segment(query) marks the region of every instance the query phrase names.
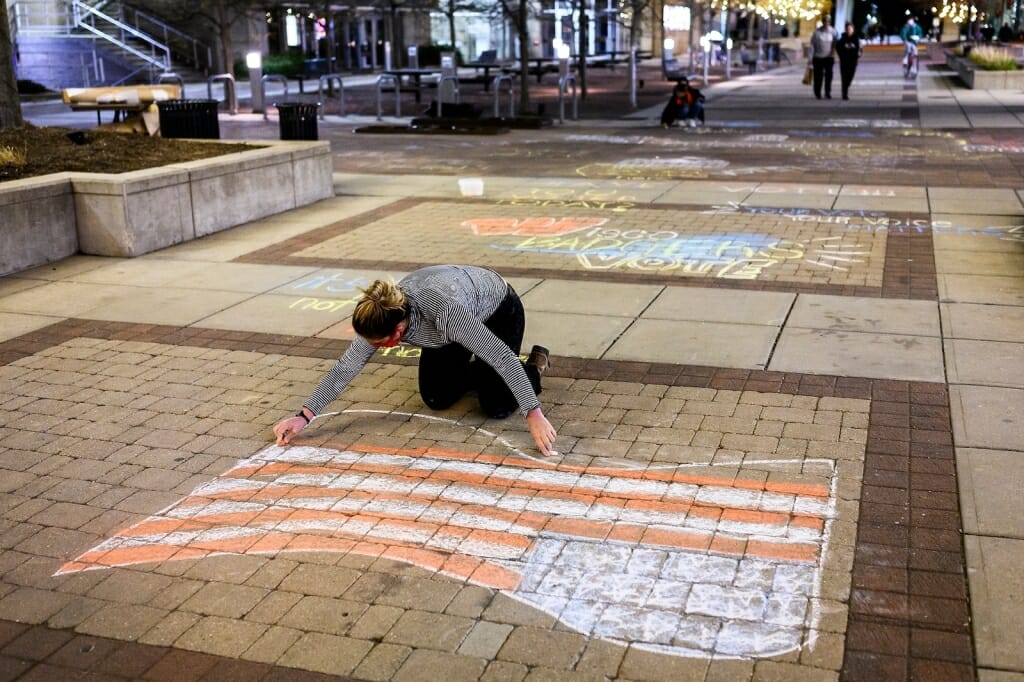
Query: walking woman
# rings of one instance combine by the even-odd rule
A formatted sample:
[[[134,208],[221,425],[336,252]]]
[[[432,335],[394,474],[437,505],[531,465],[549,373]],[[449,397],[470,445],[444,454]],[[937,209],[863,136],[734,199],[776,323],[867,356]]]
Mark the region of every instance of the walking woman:
[[[842,99],[848,100],[849,88],[855,73],[858,61],[862,53],[862,49],[860,41],[851,22],[846,22],[844,34],[837,39],[835,46],[836,52],[839,58],[842,92]]]
[[[482,410],[491,418],[503,419],[518,409],[526,418],[530,434],[543,456],[552,455],[556,432],[543,413],[537,396],[541,391],[541,377],[548,364],[548,349],[535,345],[526,363],[518,360],[525,327],[525,312],[515,290],[497,273],[480,267],[456,265],[438,265],[415,270],[397,283],[377,280],[365,289],[353,312],[352,325],[358,335],[335,366],[325,376],[297,414],[278,423],[274,430],[279,445],[286,444],[339,396],[369,360],[377,348],[392,347],[402,342],[423,348],[419,368],[419,390],[424,403],[433,410],[447,409],[470,390],[476,390]]]

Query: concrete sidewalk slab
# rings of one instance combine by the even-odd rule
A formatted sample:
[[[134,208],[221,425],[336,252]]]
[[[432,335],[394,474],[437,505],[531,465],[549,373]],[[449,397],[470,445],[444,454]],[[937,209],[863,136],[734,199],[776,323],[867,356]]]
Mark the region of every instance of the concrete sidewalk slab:
[[[952,385],[950,389],[950,405],[954,436],[957,446],[1001,450],[1012,450],[1020,447],[1020,435],[1024,430],[1024,390],[1008,388],[962,385]]]
[[[1024,628],[1024,596],[1014,587],[1024,582],[1024,574],[1019,558],[1024,550],[1024,540],[969,535],[964,539],[968,561],[968,577],[972,598],[972,613],[986,616],[975,625],[974,633],[979,666],[1015,670],[1024,669],[1024,653],[1015,634]]]
[[[936,273],[941,274],[957,274],[999,276],[1018,276],[1024,273],[1024,251],[1018,244],[1007,253],[988,251],[956,252],[944,249],[935,251]]]
[[[1024,540],[1024,498],[1019,494],[1024,487],[1024,456],[1019,452],[966,448],[957,448],[956,454],[962,509],[964,532],[969,535],[985,535]]]
[[[1024,205],[1012,189],[957,188],[943,187],[928,187],[928,196],[931,211],[935,213],[964,213],[980,205],[984,206],[986,212],[992,215],[1000,215],[1019,216],[1024,214]]]
[[[110,284],[97,284],[62,282],[52,282],[45,285],[28,289],[0,298],[0,311],[32,313],[64,317],[74,317],[104,304],[134,293],[143,293],[144,289],[137,287],[133,289]]]
[[[686,320],[759,325],[782,326],[796,297],[794,294],[774,292],[746,292],[688,287],[666,287],[640,317],[645,319]]]
[[[139,288],[119,287],[116,291],[91,307],[79,312],[78,316],[88,319],[115,321],[133,321],[154,324],[190,325],[218,312],[234,306],[251,297],[249,293],[223,291],[163,288]]]
[[[941,339],[930,337],[828,330],[787,328],[782,331],[768,367],[773,372],[803,371],[819,374],[881,378],[936,382],[944,379]]]
[[[665,288],[659,286],[603,283],[560,280],[548,280],[540,284],[521,297],[526,308],[530,310],[557,313],[571,313],[585,315],[620,316],[635,318],[645,311]]]
[[[934,302],[828,296],[801,293],[797,298],[787,321],[787,327],[811,329],[910,335],[940,336],[938,307]]]
[[[944,337],[949,338],[1016,342],[1020,341],[1020,331],[1024,326],[1024,308],[1013,306],[975,304],[971,303],[940,303],[940,309]]]
[[[946,339],[944,345],[947,368],[947,379],[948,383],[1024,388],[1024,344],[1019,341],[1014,343],[990,341],[979,341],[959,339]]]
[[[832,206],[837,209],[864,209],[894,211],[928,212],[928,202],[926,190],[922,187],[898,186],[843,185],[839,195]]]
[[[610,360],[666,362],[759,369],[765,367],[778,332],[777,326],[648,319],[638,319],[630,326],[603,356]]]
[[[335,324],[350,317],[355,303],[353,299],[316,299],[291,295],[287,296],[264,294],[236,302],[215,310],[192,322],[196,327],[280,334],[296,334],[314,336]]]
[[[61,317],[53,317],[35,314],[24,314],[0,312],[0,341],[5,341],[42,328],[61,320]]]
[[[1024,276],[1004,277],[994,277],[966,274],[968,275],[939,275],[937,279],[939,288],[940,302],[997,304],[1013,306],[1024,306]]]
[[[574,357],[591,358],[602,357],[610,347],[630,325],[632,320],[624,317],[620,317],[543,312],[538,312],[527,315],[527,326],[523,344],[524,349],[537,344],[547,347],[553,355],[565,355]]]

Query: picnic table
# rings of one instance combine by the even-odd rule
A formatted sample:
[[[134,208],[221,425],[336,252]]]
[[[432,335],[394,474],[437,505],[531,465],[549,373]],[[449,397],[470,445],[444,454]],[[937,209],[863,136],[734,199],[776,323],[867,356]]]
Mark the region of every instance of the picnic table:
[[[101,112],[106,111],[114,111],[113,122],[119,122],[130,113],[141,113],[150,108],[155,102],[181,98],[181,90],[178,85],[162,84],[149,86],[116,86],[81,88],[67,88],[62,90],[62,100],[74,111],[97,111],[97,124],[101,123]]]
[[[423,77],[439,76],[443,74],[440,68],[398,68],[383,71],[386,74],[396,76],[399,82],[399,88],[402,89],[401,83],[404,79],[408,79],[410,84],[406,89],[414,92],[416,102],[420,104],[421,98],[421,91],[424,86]]]

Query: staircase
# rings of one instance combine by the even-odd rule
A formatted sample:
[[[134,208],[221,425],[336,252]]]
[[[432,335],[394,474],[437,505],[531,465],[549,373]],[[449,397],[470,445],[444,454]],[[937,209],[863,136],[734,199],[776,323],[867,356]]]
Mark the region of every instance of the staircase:
[[[208,73],[211,55],[210,48],[156,18],[114,0],[70,0],[66,4],[49,0],[16,0],[10,8],[15,41],[19,54],[18,77],[35,81],[53,89],[71,87],[156,82],[159,74],[174,70],[189,80],[202,77],[193,67]]]

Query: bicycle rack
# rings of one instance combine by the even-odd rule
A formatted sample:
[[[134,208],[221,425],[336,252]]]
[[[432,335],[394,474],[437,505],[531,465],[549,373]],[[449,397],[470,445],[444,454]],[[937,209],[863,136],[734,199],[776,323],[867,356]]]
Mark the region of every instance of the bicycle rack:
[[[175,84],[179,87],[181,98],[185,99],[185,92],[184,81],[182,77],[176,73],[171,72],[167,72],[159,75],[157,79],[157,84]]]
[[[401,104],[400,81],[397,75],[383,74],[377,77],[377,119],[382,120],[382,100],[383,86],[385,82],[389,82],[393,84],[395,96],[395,117],[401,117]]]
[[[339,102],[339,116],[345,116],[345,105],[343,83],[340,74],[326,74],[319,77],[319,86],[318,97],[320,101],[325,102],[325,87],[329,91],[333,83],[337,83]],[[325,116],[324,111],[325,107],[320,107],[320,120],[324,120]]]
[[[565,96],[568,84],[572,85],[573,120],[578,120],[578,101],[576,79],[573,74],[567,74],[559,78],[558,86],[559,116],[560,123],[564,123]]]
[[[284,75],[274,74],[263,75],[260,82],[261,101],[267,103],[266,88],[267,82],[275,82],[283,85],[284,91],[282,101],[287,101],[288,93],[288,84],[287,79]],[[267,106],[263,106],[263,119],[268,121]]]
[[[213,94],[212,89],[215,82],[224,82],[225,98],[228,105],[230,114],[234,115],[238,113],[238,108],[235,85],[235,80],[233,75],[228,73],[209,76],[207,84],[208,99],[213,99]]]
[[[503,74],[495,77],[492,82],[492,86],[495,95],[494,100],[494,118],[500,118],[500,97],[502,84],[507,84],[508,98],[508,112],[509,118],[514,118],[515,101],[514,86],[514,81],[511,75]]]
[[[454,98],[454,103],[458,105],[460,101],[459,82],[457,76],[453,75],[441,75],[437,84],[437,91],[436,100],[438,107],[437,111],[440,115],[442,102],[442,89],[445,82],[450,82],[452,85],[452,91]]]

